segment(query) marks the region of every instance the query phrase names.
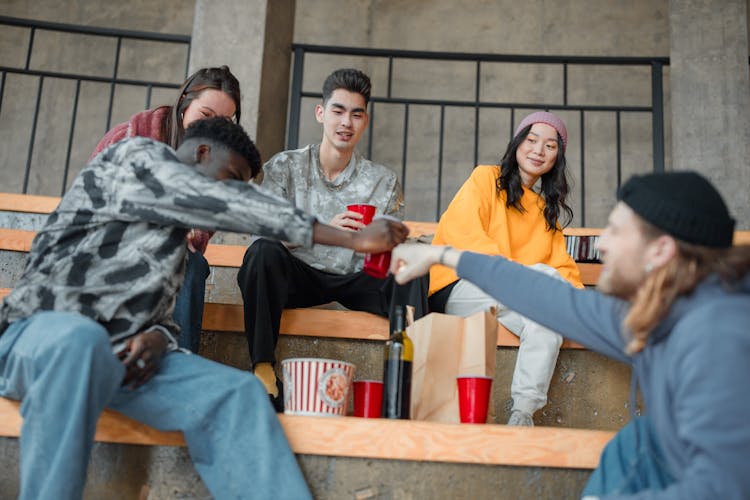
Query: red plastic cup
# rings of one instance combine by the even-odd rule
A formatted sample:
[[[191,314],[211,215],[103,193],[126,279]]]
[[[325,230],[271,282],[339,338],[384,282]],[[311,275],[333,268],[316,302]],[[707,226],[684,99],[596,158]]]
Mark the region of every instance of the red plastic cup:
[[[387,277],[391,260],[391,251],[372,254],[369,253],[365,255],[363,271],[367,274],[378,279],[384,279]],[[382,215],[377,217],[396,221],[400,221],[397,218],[386,215]]]
[[[360,214],[364,217],[361,222],[365,225],[371,224],[376,211],[376,206],[368,204],[352,204],[347,206],[347,210],[355,212]]]
[[[354,416],[366,418],[380,418],[381,414],[381,410],[383,387],[383,382],[374,380],[360,380],[354,382]]]
[[[468,376],[458,376],[457,381],[459,401],[459,410],[461,423],[486,423],[488,411],[488,407],[491,387],[493,379],[491,377],[466,375]]]
[[[374,278],[383,279],[387,277],[391,259],[391,252],[381,252],[383,253],[371,254],[365,254],[363,271]]]

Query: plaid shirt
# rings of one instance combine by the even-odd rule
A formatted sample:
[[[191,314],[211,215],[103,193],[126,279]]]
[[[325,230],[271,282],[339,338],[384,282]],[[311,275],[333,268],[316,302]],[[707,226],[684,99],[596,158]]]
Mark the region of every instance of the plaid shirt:
[[[116,143],[97,156],[83,169],[33,242],[24,274],[0,307],[0,333],[10,323],[44,310],[79,312],[102,324],[109,332],[113,343],[160,324],[175,333],[178,329],[171,319],[176,295],[184,275],[186,253],[185,236],[190,228],[260,234],[311,247],[314,218],[252,184],[235,181],[216,181],[179,162],[174,151],[165,144],[146,138],[133,138]]]

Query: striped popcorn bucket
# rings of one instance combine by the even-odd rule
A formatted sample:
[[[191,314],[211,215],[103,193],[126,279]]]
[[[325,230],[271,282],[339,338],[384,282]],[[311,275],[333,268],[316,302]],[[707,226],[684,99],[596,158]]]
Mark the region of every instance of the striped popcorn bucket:
[[[337,360],[313,358],[290,358],[281,362],[284,387],[284,405],[286,414],[327,416],[336,415],[346,415],[350,390],[355,370],[355,365],[347,362]]]

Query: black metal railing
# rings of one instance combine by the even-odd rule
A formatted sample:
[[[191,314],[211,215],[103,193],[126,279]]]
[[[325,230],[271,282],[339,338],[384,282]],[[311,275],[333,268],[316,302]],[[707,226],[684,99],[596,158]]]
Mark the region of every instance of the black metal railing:
[[[287,141],[287,148],[299,147],[301,102],[303,98],[320,98],[322,93],[306,91],[303,87],[306,54],[333,56],[383,59],[387,59],[387,84],[385,93],[371,96],[370,113],[373,118],[376,105],[385,104],[402,105],[404,109],[401,168],[401,180],[405,191],[407,180],[407,165],[412,154],[408,149],[409,111],[411,106],[437,106],[440,110],[437,162],[437,188],[435,220],[439,219],[441,212],[441,195],[443,171],[443,143],[445,131],[445,109],[451,107],[474,108],[473,165],[478,163],[480,128],[479,113],[481,109],[498,108],[510,110],[510,129],[512,134],[516,110],[533,109],[555,111],[578,111],[580,123],[580,170],[577,187],[580,191],[580,225],[586,225],[586,145],[585,122],[586,114],[592,112],[610,112],[615,114],[616,136],[613,146],[617,160],[617,186],[619,187],[622,175],[622,147],[621,114],[626,113],[651,113],[653,162],[653,171],[663,171],[665,163],[664,126],[663,67],[669,64],[669,59],[662,57],[603,57],[511,55],[435,52],[338,47],[295,44]],[[650,69],[651,104],[643,106],[610,104],[600,105],[570,103],[568,67],[573,66],[638,66]],[[562,67],[562,99],[558,102],[501,102],[482,99],[482,70],[485,63],[501,63],[555,65]],[[441,64],[446,61],[475,63],[474,90],[473,99],[459,100],[427,99],[394,95],[392,88],[394,77],[394,60],[434,61]],[[374,130],[371,119],[367,156],[371,158]]]
[[[22,188],[22,193],[27,193],[38,123],[42,95],[45,79],[71,80],[76,82],[72,108],[68,121],[69,125],[68,140],[61,192],[61,196],[66,189],[80,96],[82,82],[93,82],[110,84],[107,109],[101,112],[106,115],[106,132],[111,124],[116,85],[128,85],[146,89],[145,109],[151,106],[152,90],[156,88],[173,89],[179,88],[181,82],[169,82],[122,78],[118,73],[121,65],[122,40],[134,40],[185,45],[185,68],[183,78],[187,75],[190,52],[191,37],[187,35],[154,33],[138,31],[92,27],[22,19],[4,16],[0,16],[0,26],[10,26],[23,28],[28,30],[25,58],[25,63],[17,68],[0,63],[0,120],[2,116],[2,104],[6,86],[6,75],[15,74],[37,77],[36,99],[34,108],[30,111],[33,115]],[[115,51],[111,58],[112,66],[110,74],[105,76],[80,74],[32,68],[31,64],[35,38],[40,31],[50,31],[81,35],[90,35],[116,40]],[[60,117],[53,117],[61,127],[66,121]],[[85,53],[78,56],[85,57]]]

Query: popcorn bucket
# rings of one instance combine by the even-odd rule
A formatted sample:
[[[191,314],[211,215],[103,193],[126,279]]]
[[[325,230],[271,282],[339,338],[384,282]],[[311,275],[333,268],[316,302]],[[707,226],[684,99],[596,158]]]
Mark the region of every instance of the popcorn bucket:
[[[338,415],[342,416],[346,415],[349,394],[355,370],[355,365],[347,362],[336,360],[312,358],[292,358],[281,361],[284,390],[284,405],[286,414],[326,416]]]

